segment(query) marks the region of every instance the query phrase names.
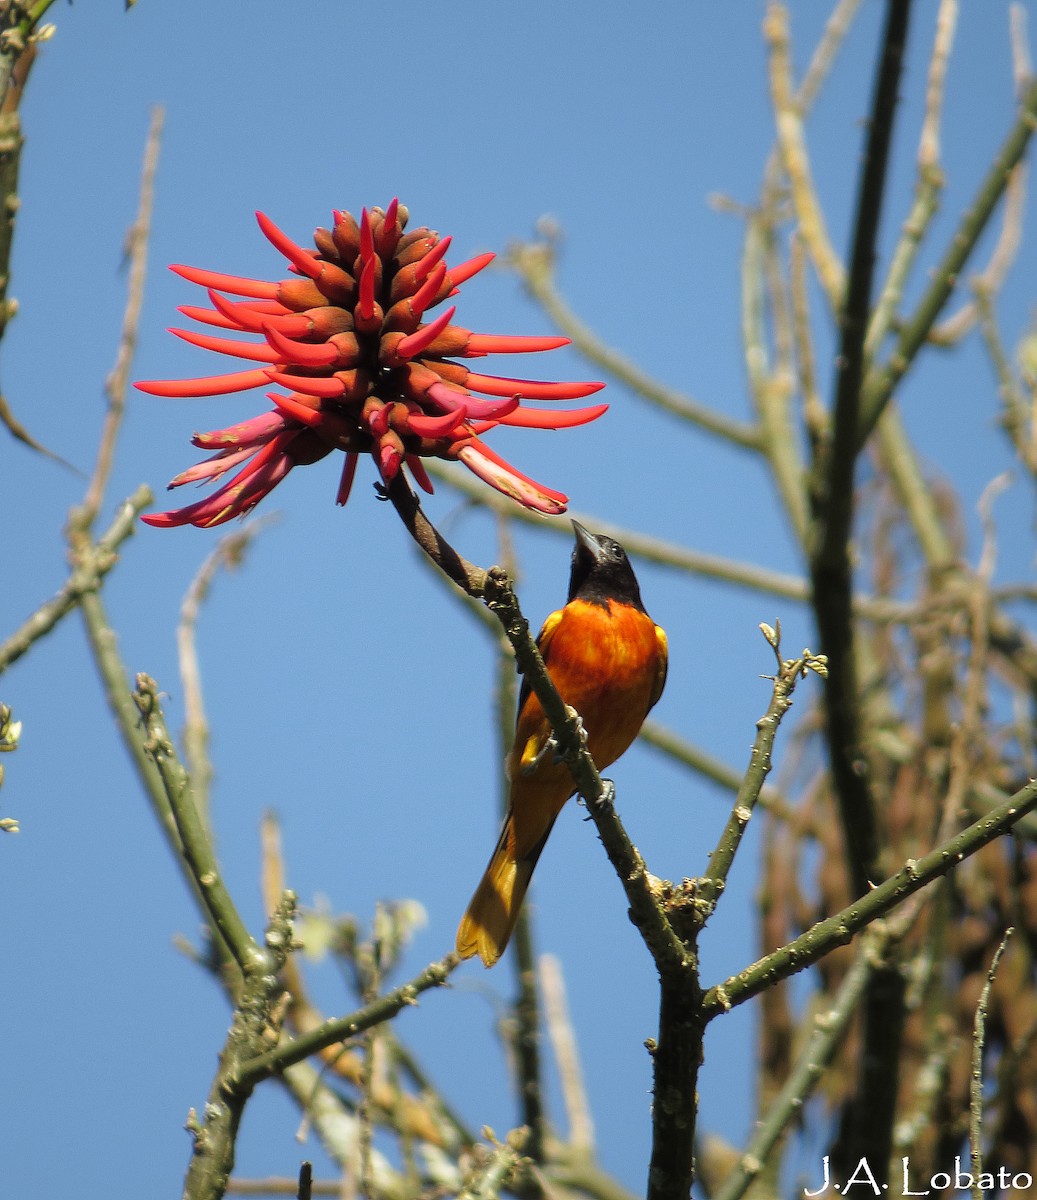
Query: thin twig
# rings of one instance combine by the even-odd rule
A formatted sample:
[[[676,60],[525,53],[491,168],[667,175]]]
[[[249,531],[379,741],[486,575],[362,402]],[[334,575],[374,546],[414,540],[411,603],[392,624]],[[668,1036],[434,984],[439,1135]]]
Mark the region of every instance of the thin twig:
[[[522,1124],[528,1131],[524,1153],[536,1164],[544,1163],[547,1122],[544,1101],[541,1052],[542,1024],[538,990],[531,905],[522,905],[513,935],[511,960],[514,966],[517,991],[512,1006],[514,1032],[512,1041],[516,1066],[516,1075]],[[484,606],[480,605],[482,612],[490,621],[496,636],[498,758],[502,764],[512,744],[518,692],[514,662],[507,640],[501,637],[499,625]],[[509,577],[516,578],[516,561],[508,516],[499,515],[497,523],[500,560]],[[500,804],[502,820],[509,804],[510,784],[503,770],[500,779]]]
[[[770,464],[777,488],[797,541],[803,546],[807,537],[809,510],[804,484],[804,468],[798,448],[798,439],[791,421],[790,399],[793,387],[791,330],[775,340],[779,342],[778,362],[772,367],[769,363],[765,327],[768,273],[770,278],[771,311],[775,312],[779,287],[773,280],[773,268],[768,272],[776,253],[772,212],[765,209],[747,221],[741,268],[743,345],[750,390],[760,423],[760,447]],[[775,326],[780,323],[775,313]]]
[[[841,0],[832,10],[801,83],[794,97],[795,108],[803,118],[807,114],[821,86],[832,67],[836,55],[846,37],[862,0]]]
[[[992,514],[992,506],[997,496],[1009,485],[1010,477],[1004,473],[987,484],[977,506],[983,529],[983,544],[969,606],[970,624],[970,646],[961,716],[953,730],[948,757],[949,776],[941,830],[947,829],[963,808],[971,781],[976,775],[973,751],[981,742],[982,726],[986,700],[986,686],[990,645],[990,586],[996,562],[996,530]]]
[[[870,319],[864,346],[866,362],[870,363],[881,348],[896,318],[906,282],[926,232],[936,212],[944,181],[939,162],[939,131],[943,105],[945,78],[956,26],[958,0],[941,0],[936,21],[936,28],[927,81],[925,111],[917,154],[918,174],[912,208],[902,228],[901,235],[891,257],[886,277]]]
[[[387,497],[392,502],[406,529],[420,548],[443,573],[465,592],[476,599],[481,598],[486,584],[487,573],[462,557],[433,526],[424,513],[417,498],[400,471],[386,490]]]
[[[358,1133],[357,1117],[343,1108],[341,1096],[325,1082],[323,1075],[308,1062],[300,1062],[286,1069],[278,1078],[294,1101],[306,1114],[307,1120],[329,1157],[346,1173],[355,1162]],[[413,1190],[382,1153],[376,1150],[372,1155],[372,1169],[376,1196],[381,1200],[406,1200],[413,1197]],[[334,1184],[330,1194],[343,1197],[342,1182]],[[329,1194],[323,1190],[318,1194]]]
[[[295,909],[295,896],[287,892],[268,925],[262,950],[253,942],[254,952],[246,957],[241,991],[201,1118],[192,1111],[186,1125],[193,1138],[192,1154],[183,1189],[183,1200],[220,1200],[234,1164],[237,1135],[250,1090],[236,1086],[240,1062],[253,1056],[266,1042],[276,1021],[275,1015],[281,991],[278,975],[292,943],[292,920]]]
[[[1037,124],[1037,79],[1033,79],[1024,94],[1016,120],[952,237],[942,258],[933,273],[932,281],[914,310],[905,322],[895,347],[884,363],[870,368],[863,383],[857,434],[858,446],[865,442],[897,386],[925,342],[951,294],[995,207],[1005,191],[1013,169],[1022,159]]]
[[[176,634],[179,668],[183,692],[185,717],[183,735],[184,756],[199,812],[204,823],[208,825],[209,793],[213,770],[208,751],[209,736],[195,636],[195,630],[200,610],[221,567],[233,570],[239,566],[251,541],[270,521],[262,518],[247,523],[237,530],[221,539],[200,567],[183,598]],[[282,889],[277,889],[276,898],[280,897]]]
[[[984,1200],[985,1190],[979,1183],[983,1165],[982,1127],[983,1109],[983,1055],[987,1010],[991,991],[1000,960],[1014,931],[1014,927],[1008,927],[1005,931],[991,962],[975,1013],[972,1047],[972,1064],[969,1093],[969,1131],[970,1163],[973,1182],[970,1190],[974,1200]]]
[[[545,1019],[557,1066],[566,1112],[569,1134],[568,1143],[574,1153],[592,1155],[594,1150],[594,1127],[582,1074],[577,1043],[568,1008],[561,964],[554,955],[542,954],[539,961],[539,974],[544,997]]]
[[[85,533],[92,525],[99,511],[112,468],[116,442],[124,414],[129,376],[137,342],[140,316],[143,304],[149,234],[154,196],[154,186],[164,113],[160,106],[153,110],[146,142],[137,215],[126,239],[125,251],[129,266],[128,291],[116,361],[106,380],[108,407],[100,440],[95,468],[81,507],[73,519],[77,527]]]
[[[841,309],[846,282],[844,269],[830,241],[823,215],[812,180],[801,115],[797,107],[793,90],[788,15],[785,6],[772,1],[768,6],[764,26],[764,33],[769,49],[769,72],[772,104],[783,167],[789,180],[799,231],[809,251],[833,312]]]
[[[1031,407],[1024,395],[1003,345],[994,310],[993,296],[977,279],[973,284],[974,297],[983,340],[997,379],[1001,409],[998,421],[1012,443],[1020,460],[1031,474],[1037,476],[1037,438],[1031,415]]]
[[[496,1143],[488,1161],[475,1172],[458,1194],[457,1200],[496,1200],[522,1161],[529,1130],[523,1128],[510,1133],[504,1143]]]
[[[958,14],[958,0],[941,0],[937,14],[934,47],[930,58],[926,89],[925,112],[919,144],[918,158],[920,170],[924,172],[929,167],[938,166],[940,159],[940,127],[947,69],[954,38]]]
[[[711,1200],[740,1200],[764,1168],[773,1148],[790,1123],[797,1119],[843,1040],[867,986],[876,957],[874,943],[866,940],[841,984],[830,1006],[814,1017],[812,1030],[782,1088],[754,1129],[751,1139],[740,1156],[734,1170],[712,1194]]]
[[[647,401],[677,417],[735,445],[750,449],[758,447],[759,434],[754,427],[733,419],[650,378],[628,359],[602,342],[567,306],[555,286],[553,279],[553,248],[549,243],[513,244],[506,260],[529,292],[562,332],[570,339],[574,348],[592,363]]]
[[[223,882],[207,830],[200,818],[187,774],[176,756],[159,702],[157,685],[148,675],[138,674],[133,699],[144,722],[144,751],[156,766],[179,837],[184,858],[202,899],[210,927],[225,940],[243,974],[253,970],[258,956],[266,963],[266,956],[251,937]]]
[[[98,589],[107,574],[119,560],[118,548],[138,529],[138,517],[153,501],[152,491],[143,485],[121,504],[110,526],[86,555],[78,558],[66,582],[54,596],[43,604],[12,634],[0,646],[0,673],[24,655],[36,642],[54,629],[61,619],[74,610],[85,595]]]
[[[816,454],[818,446],[829,436],[829,419],[818,388],[809,304],[809,291],[806,275],[806,256],[801,235],[795,232],[790,241],[789,284],[792,305],[794,341],[798,383],[803,405],[803,420],[810,442],[812,454]]]
[[[972,299],[965,302],[957,312],[943,321],[932,331],[931,339],[943,345],[949,345],[961,339],[982,316],[978,295],[980,291],[991,297],[999,290],[1021,246],[1027,186],[1026,165],[1020,162],[1013,170],[1008,181],[1001,228],[987,266],[974,282]],[[1017,94],[1021,97],[1033,77],[1033,72],[1026,31],[1026,14],[1021,4],[1012,4],[1009,8],[1009,21],[1014,77]]]
[[[1008,830],[1037,806],[1037,784],[1035,780],[968,827],[921,858],[909,860],[900,870],[865,896],[837,913],[818,922],[793,941],[720,984],[708,989],[702,999],[705,1019],[712,1019],[751,998],[778,980],[790,977],[817,961],[836,947],[848,943],[856,933],[934,880],[948,873],[959,863]]]
[[[1004,206],[999,234],[986,266],[974,279],[972,288],[981,287],[991,294],[999,291],[1017,257],[1022,243],[1027,197],[1027,171],[1025,163],[1020,162],[1013,168],[1006,185]],[[934,327],[929,336],[933,343],[946,347],[960,340],[972,329],[980,315],[974,295],[963,303],[960,309]]]
[[[47,38],[54,28],[37,31],[24,15],[24,10],[19,4],[8,2],[0,15],[0,338],[18,309],[17,301],[9,296],[16,217],[22,203],[18,193],[21,156],[24,144],[19,107],[33,66],[36,60],[38,43]],[[0,393],[0,422],[15,439],[67,467],[69,463],[38,441],[15,415],[5,396]]]
[[[724,887],[735,856],[766,777],[770,770],[774,743],[780,722],[792,704],[792,695],[800,678],[810,670],[824,677],[826,670],[825,660],[806,651],[796,660],[781,660],[779,633],[767,626],[763,631],[777,658],[778,672],[774,679],[772,697],[766,713],[757,722],[757,734],[750,755],[750,762],[741,784],[729,819],[715,849],[711,855],[704,876],[697,881],[697,904],[702,921],[709,918]]]
[[[353,1037],[394,1016],[405,1007],[414,1005],[423,991],[442,986],[461,960],[452,953],[428,966],[410,981],[401,985],[347,1016],[328,1020],[312,1031],[281,1043],[278,1047],[243,1063],[236,1079],[237,1085],[246,1089],[293,1064],[298,1063],[327,1047]]]

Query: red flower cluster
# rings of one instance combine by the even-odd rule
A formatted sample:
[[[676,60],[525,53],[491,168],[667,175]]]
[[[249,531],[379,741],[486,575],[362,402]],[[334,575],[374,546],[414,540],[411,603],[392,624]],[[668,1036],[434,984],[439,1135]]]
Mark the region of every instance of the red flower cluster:
[[[262,233],[288,260],[294,277],[274,284],[176,265],[172,270],[207,289],[212,308],[182,306],[181,313],[210,327],[259,336],[258,342],[181,330],[171,331],[196,346],[256,362],[253,369],[207,378],[136,383],[137,388],[160,397],[198,397],[230,393],[275,384],[287,390],[267,393],[274,409],[228,428],[194,436],[193,443],[213,456],[177,476],[168,486],[219,479],[238,467],[236,474],[205,499],[178,510],[144,516],[149,525],[213,527],[248,512],[296,466],[312,463],[339,449],[346,454],[336,502],[346,503],[360,453],[371,453],[386,484],[406,465],[417,483],[429,493],[433,488],[420,459],[428,456],[461,461],[480,478],[528,508],[551,514],[564,512],[568,497],[527,478],[489,448],[480,436],[498,425],[556,429],[584,424],[603,414],[606,404],[566,411],[530,407],[522,401],[577,399],[601,390],[601,383],[554,383],[479,374],[453,359],[549,350],[567,344],[567,338],[480,335],[453,324],[454,306],[425,324],[422,318],[492,260],[488,253],[449,269],[444,260],[451,241],[424,227],[405,233],[408,211],[394,199],[387,209],[364,210],[359,223],[347,212],[335,211],[333,228],[314,231],[315,250],[299,247],[262,214],[257,214]]]

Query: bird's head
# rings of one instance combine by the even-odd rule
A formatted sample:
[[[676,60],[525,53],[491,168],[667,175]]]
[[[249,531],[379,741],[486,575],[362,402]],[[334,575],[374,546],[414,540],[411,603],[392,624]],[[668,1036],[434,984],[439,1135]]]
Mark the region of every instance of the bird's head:
[[[575,544],[572,557],[568,600],[579,598],[591,603],[605,604],[609,599],[629,604],[644,612],[637,580],[624,548],[615,540],[603,535],[594,535],[574,519]]]

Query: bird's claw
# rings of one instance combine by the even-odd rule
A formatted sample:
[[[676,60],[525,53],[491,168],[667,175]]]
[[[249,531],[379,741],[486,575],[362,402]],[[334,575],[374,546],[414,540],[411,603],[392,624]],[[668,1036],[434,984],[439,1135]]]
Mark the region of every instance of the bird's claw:
[[[526,776],[533,774],[548,755],[552,755],[552,765],[561,765],[565,758],[553,733],[544,743],[531,761],[522,766],[520,774]],[[576,733],[581,746],[586,747],[588,736],[583,720],[577,711],[568,706],[567,711],[576,726]]]

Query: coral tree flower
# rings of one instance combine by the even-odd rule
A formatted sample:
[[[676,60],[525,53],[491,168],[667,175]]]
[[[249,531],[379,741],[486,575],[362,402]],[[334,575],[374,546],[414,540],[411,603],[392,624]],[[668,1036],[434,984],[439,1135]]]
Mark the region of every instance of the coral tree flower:
[[[453,305],[427,322],[425,316],[492,260],[486,253],[452,268],[444,261],[451,241],[424,227],[405,233],[408,211],[394,199],[387,209],[363,210],[359,223],[348,212],[335,211],[333,228],[314,231],[315,250],[296,245],[263,214],[256,214],[263,234],[288,261],[295,277],[269,283],[182,266],[170,269],[207,289],[211,307],[184,306],[179,310],[191,319],[221,331],[258,336],[255,341],[175,329],[170,331],[201,348],[251,361],[255,366],[233,373],[189,380],[138,382],[137,388],[160,397],[204,397],[275,385],[285,390],[267,392],[273,409],[225,429],[195,435],[193,443],[213,455],[172,480],[170,487],[234,475],[205,499],[177,510],[143,517],[153,526],[215,526],[248,512],[296,466],[315,462],[338,449],[346,455],[336,502],[346,503],[360,454],[370,453],[386,485],[406,466],[420,488],[433,491],[421,458],[460,460],[481,479],[528,508],[550,514],[564,513],[568,497],[525,476],[491,450],[481,436],[498,425],[557,430],[590,422],[605,412],[606,405],[564,410],[530,406],[524,402],[583,398],[602,389],[602,383],[557,383],[484,375],[459,362],[491,354],[547,351],[567,344],[568,338],[482,335],[453,324]]]

